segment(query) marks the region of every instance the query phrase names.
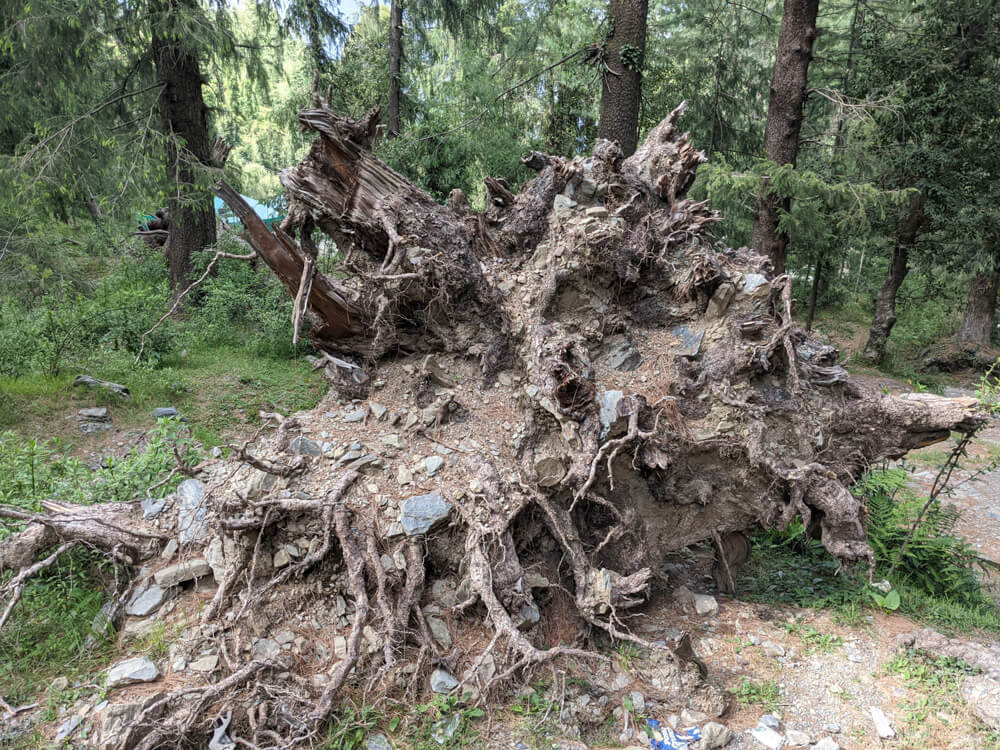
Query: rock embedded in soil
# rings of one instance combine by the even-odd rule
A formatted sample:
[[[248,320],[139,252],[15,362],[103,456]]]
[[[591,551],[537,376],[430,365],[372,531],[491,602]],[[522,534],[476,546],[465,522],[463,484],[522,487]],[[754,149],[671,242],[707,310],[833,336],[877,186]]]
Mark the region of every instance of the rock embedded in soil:
[[[895,732],[891,725],[889,720],[885,713],[878,707],[870,707],[870,713],[878,735],[883,739],[888,739],[895,736]]]
[[[439,492],[434,492],[427,494],[410,497],[403,504],[400,514],[400,519],[404,532],[408,536],[417,536],[426,533],[439,523],[447,519],[451,511],[451,504],[443,500]]]
[[[288,445],[287,452],[296,455],[319,457],[323,455],[320,445],[306,437],[300,435],[292,439]]]
[[[194,559],[181,562],[161,569],[153,574],[155,583],[162,587],[176,586],[185,582],[210,575],[213,570],[205,559]]]
[[[995,730],[1000,730],[1000,682],[986,675],[975,675],[965,679],[962,685],[962,694],[974,715]]]
[[[156,419],[174,417],[179,416],[179,413],[177,409],[173,407],[157,407],[150,412],[151,417]]]
[[[811,742],[810,736],[804,732],[790,729],[786,733],[786,746],[791,748],[808,747]]]
[[[160,676],[159,670],[151,660],[145,657],[137,657],[121,661],[112,666],[108,673],[106,684],[107,688],[112,688],[154,681]]]
[[[191,478],[181,482],[176,491],[178,511],[177,516],[178,540],[181,545],[203,541],[207,533],[207,510],[205,506],[205,487],[201,481]]]
[[[697,614],[703,616],[708,616],[717,614],[719,610],[719,606],[714,596],[703,594],[694,594],[694,607]]]
[[[141,617],[145,617],[153,613],[163,604],[166,599],[167,593],[166,589],[158,585],[151,585],[139,591],[126,606],[126,614],[132,616]]]
[[[827,737],[820,740],[812,746],[812,750],[840,750],[839,744],[831,738]]]
[[[717,722],[708,722],[701,727],[701,740],[695,743],[691,746],[691,750],[716,750],[719,748],[723,748],[733,740],[735,734],[727,727]]]
[[[447,694],[458,686],[458,680],[448,672],[442,669],[436,669],[431,673],[430,680],[430,687],[433,692],[441,694]]]

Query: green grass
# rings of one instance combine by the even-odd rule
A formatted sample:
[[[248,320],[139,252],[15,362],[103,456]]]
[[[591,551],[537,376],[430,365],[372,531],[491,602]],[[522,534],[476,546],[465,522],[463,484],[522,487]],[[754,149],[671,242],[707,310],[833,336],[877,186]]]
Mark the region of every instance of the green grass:
[[[93,646],[85,647],[92,625],[106,597],[104,588],[110,573],[107,563],[96,554],[80,550],[65,555],[53,566],[31,580],[24,590],[23,598],[14,610],[10,620],[0,634],[0,694],[12,705],[34,702],[37,692],[58,676],[66,676],[71,682],[87,675],[105,661],[112,647],[109,639],[97,637]]]
[[[12,429],[27,437],[64,433],[66,439],[79,440],[73,416],[78,409],[93,405],[109,407],[116,428],[147,428],[152,426],[151,409],[161,406],[175,406],[188,421],[196,438],[208,445],[218,444],[247,425],[259,423],[258,411],[264,410],[288,413],[314,407],[328,390],[328,386],[303,358],[287,359],[262,356],[234,347],[211,348],[206,346],[166,355],[157,369],[134,368],[127,356],[104,357],[104,365],[87,368],[88,375],[126,385],[133,396],[126,400],[99,390],[90,391],[70,386],[76,373],[56,376],[36,374],[13,378],[0,376],[0,430]]]
[[[768,712],[777,710],[780,699],[780,687],[776,679],[770,678],[759,682],[745,679],[736,687],[730,689],[736,700],[744,706],[753,705],[763,706]]]

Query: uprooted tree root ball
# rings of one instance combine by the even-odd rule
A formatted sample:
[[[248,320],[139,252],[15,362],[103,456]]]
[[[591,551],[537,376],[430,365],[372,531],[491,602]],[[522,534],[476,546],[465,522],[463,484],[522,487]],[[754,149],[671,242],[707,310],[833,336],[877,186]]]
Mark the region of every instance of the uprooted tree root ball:
[[[80,541],[137,567],[180,532],[181,559],[206,559],[218,584],[187,641],[189,656],[210,651],[220,658],[207,677],[184,676],[104,740],[111,746],[146,749],[189,745],[224,731],[248,748],[308,746],[318,741],[345,690],[415,699],[429,686],[480,701],[543,662],[568,658],[598,675],[610,668],[594,644],[608,638],[640,643],[672,664],[660,698],[719,716],[726,703],[686,638],[651,643],[638,635],[634,618],[654,586],[670,586],[661,564],[668,553],[754,527],[785,526],[797,517],[843,562],[870,565],[863,504],[847,489],[871,463],[979,426],[983,419],[974,400],[873,394],[852,383],[833,350],[794,326],[790,279],[768,277],[762,257],[713,244],[706,229],[718,216],[685,195],[703,158],[677,126],[684,106],[671,113],[627,160],[615,144],[599,140],[591,157],[572,161],[533,152],[522,161],[539,174],[516,195],[501,180],[487,179],[487,210],[472,211],[459,191],[442,207],[373,155],[377,111],[358,122],[336,115],[317,97],[299,121],[318,135],[304,161],[282,174],[291,209],[283,226],[272,234],[228,185],[217,190],[245,223],[248,242],[295,296],[294,336],[305,323],[336,392],[313,413],[274,418],[278,429],[235,447],[232,457],[206,467],[159,516],[143,520],[134,505],[19,516],[26,530],[0,544],[0,569],[30,568],[61,544]],[[344,254],[341,279],[317,272],[316,229],[334,237]]]

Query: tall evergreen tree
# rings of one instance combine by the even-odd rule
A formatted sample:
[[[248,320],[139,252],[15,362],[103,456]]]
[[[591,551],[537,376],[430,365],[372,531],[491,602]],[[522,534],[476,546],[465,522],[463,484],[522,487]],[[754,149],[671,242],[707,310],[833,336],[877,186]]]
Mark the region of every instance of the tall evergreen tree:
[[[602,64],[602,92],[598,136],[619,142],[625,156],[630,156],[637,148],[643,64],[645,57],[648,5],[648,0],[610,0],[607,20],[608,28]]]

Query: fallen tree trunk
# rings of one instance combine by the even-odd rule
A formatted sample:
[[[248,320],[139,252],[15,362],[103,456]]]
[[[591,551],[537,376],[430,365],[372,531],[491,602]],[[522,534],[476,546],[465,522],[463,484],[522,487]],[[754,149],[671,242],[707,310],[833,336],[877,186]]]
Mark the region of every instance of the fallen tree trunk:
[[[786,525],[799,516],[842,561],[871,563],[863,506],[847,489],[874,462],[982,425],[976,400],[872,394],[851,382],[835,351],[794,326],[790,278],[765,279],[763,257],[715,245],[704,229],[719,217],[685,195],[703,158],[677,126],[684,106],[671,113],[626,160],[615,144],[599,140],[591,157],[571,160],[534,153],[522,160],[539,174],[516,195],[501,180],[487,180],[487,209],[473,212],[458,192],[442,207],[372,154],[378,112],[358,122],[334,114],[319,97],[299,122],[318,135],[303,162],[281,174],[290,201],[287,220],[274,235],[224,183],[217,190],[246,225],[250,244],[296,298],[296,324],[305,317],[328,373],[353,405],[283,426],[250,453],[246,443],[218,476],[209,513],[219,587],[203,618],[223,655],[298,610],[344,638],[338,660],[319,651],[308,656],[322,680],[310,682],[271,662],[258,661],[252,689],[241,679],[202,693],[239,708],[228,729],[251,746],[312,744],[343,687],[414,694],[431,668],[454,672],[478,696],[535,665],[566,654],[602,670],[607,659],[591,650],[597,634],[661,650],[676,662],[662,699],[719,715],[726,703],[684,637],[664,647],[647,642],[630,627],[630,613],[645,602],[669,552],[759,526]],[[208,736],[211,715],[194,715],[181,690],[154,705],[175,713],[131,726],[127,743],[149,748]],[[449,617],[470,636],[443,646],[432,631],[424,608],[450,590]],[[316,228],[335,238],[345,256],[343,280],[317,272]],[[259,705],[268,681],[282,681],[280,710]],[[305,440],[310,426],[321,427],[329,449]],[[353,604],[353,615],[326,607],[338,594]],[[226,657],[226,672],[237,676],[241,659]]]

